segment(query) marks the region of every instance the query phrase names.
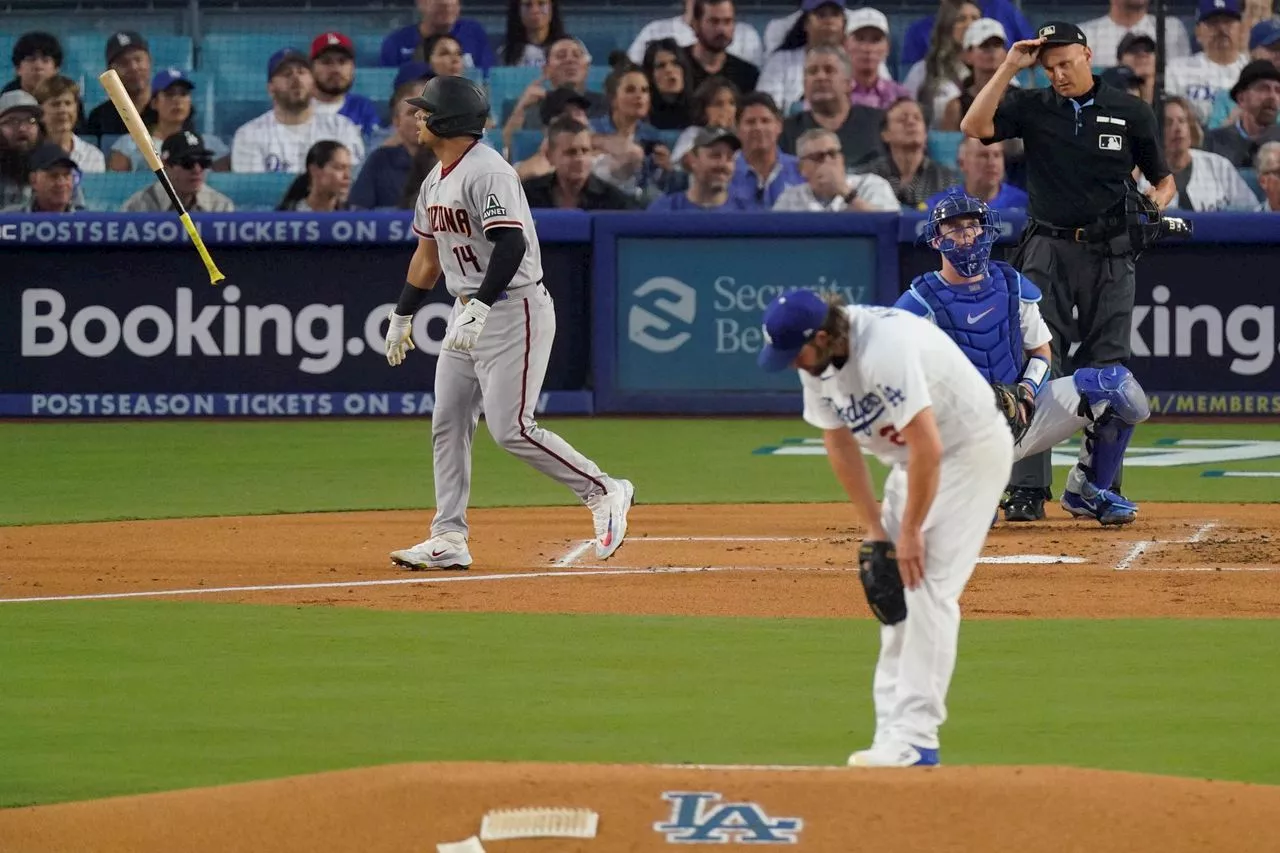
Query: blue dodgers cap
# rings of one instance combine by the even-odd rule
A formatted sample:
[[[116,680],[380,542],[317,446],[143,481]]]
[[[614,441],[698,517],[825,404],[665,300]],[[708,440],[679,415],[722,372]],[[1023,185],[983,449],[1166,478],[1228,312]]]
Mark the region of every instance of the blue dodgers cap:
[[[776,298],[765,311],[763,326],[766,344],[762,347],[758,357],[758,365],[766,371],[775,372],[788,368],[804,346],[823,324],[829,309],[828,304],[814,292],[809,290],[795,290]]]
[[[1233,17],[1238,20],[1242,18],[1241,6],[1239,0],[1199,0],[1197,21],[1202,22],[1209,18],[1221,15]]]
[[[1272,18],[1264,20],[1253,26],[1250,32],[1249,41],[1249,50],[1254,50],[1260,47],[1269,47],[1280,41],[1280,20]]]
[[[429,65],[425,62],[416,60],[403,63],[399,67],[393,83],[393,91],[410,82],[419,82],[427,80],[434,75]]]
[[[278,71],[287,65],[293,64],[300,65],[309,69],[311,66],[309,58],[301,52],[291,47],[287,47],[273,53],[269,59],[267,65],[268,80],[275,76]]]
[[[162,70],[155,75],[152,82],[152,92],[161,92],[176,84],[185,84],[189,90],[195,88],[195,84],[184,71],[178,68],[173,67]]]

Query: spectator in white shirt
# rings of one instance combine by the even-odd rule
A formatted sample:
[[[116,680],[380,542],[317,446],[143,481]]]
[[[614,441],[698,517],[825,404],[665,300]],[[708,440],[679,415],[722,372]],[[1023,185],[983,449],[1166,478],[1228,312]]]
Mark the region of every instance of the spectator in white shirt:
[[[839,138],[831,131],[821,128],[804,131],[796,143],[800,171],[805,180],[804,184],[791,186],[784,190],[772,207],[774,211],[813,212],[849,210],[867,212],[899,212],[900,206],[890,184],[882,177],[871,174],[851,174],[847,172]]]
[[[904,85],[910,95],[919,102],[930,127],[934,127],[944,112],[948,101],[955,97],[969,71],[963,59],[965,33],[970,25],[982,18],[980,8],[971,0],[945,0],[940,5],[931,35],[929,50],[925,58],[915,63],[904,78]]]
[[[1204,52],[1171,61],[1166,66],[1165,91],[1172,95],[1179,95],[1188,99],[1195,108],[1198,120],[1202,124],[1208,124],[1215,99],[1220,91],[1231,89],[1250,57],[1244,52],[1245,35],[1241,19],[1240,0],[1200,0],[1198,21],[1194,32]]]
[[[1151,39],[1153,46],[1156,33],[1155,18],[1149,12],[1149,0],[1110,0],[1110,8],[1107,15],[1081,23],[1080,28],[1085,35],[1089,46],[1100,64],[1106,64],[1114,56],[1118,57],[1122,40],[1130,33],[1144,35]],[[1180,20],[1170,15],[1166,18],[1165,31],[1165,60],[1184,57],[1191,55],[1189,38],[1185,27]],[[1146,76],[1143,71],[1138,71],[1140,75]]]
[[[69,77],[58,75],[44,80],[37,85],[34,94],[42,109],[42,116],[47,140],[56,144],[70,155],[81,173],[105,172],[105,157],[98,148],[76,135],[73,131],[78,119],[80,90],[78,84]]]
[[[1280,142],[1268,142],[1259,148],[1255,161],[1255,166],[1260,186],[1265,196],[1263,211],[1280,213]]]
[[[841,47],[844,41],[847,21],[844,0],[802,0],[803,19],[798,19],[780,46],[769,58],[763,68],[758,82],[757,91],[770,95],[784,116],[790,114],[792,106],[802,101],[804,88],[804,68],[807,49],[815,47]]]
[[[236,131],[232,145],[232,170],[238,172],[279,172],[300,173],[304,171],[307,153],[316,142],[326,140],[341,142],[350,152],[353,164],[358,164],[364,155],[364,146],[359,129],[344,116],[316,114],[312,106],[314,83],[307,57],[298,51],[286,48],[272,55],[268,62],[268,91],[274,104],[272,110],[248,122]]]
[[[1231,162],[1221,155],[1198,149],[1203,140],[1203,132],[1190,103],[1181,96],[1166,96],[1164,103],[1164,117],[1163,130],[1165,159],[1175,178],[1178,194],[1169,206],[1198,212],[1227,211],[1255,211],[1260,207],[1257,198]]]
[[[503,66],[544,67],[546,56],[546,50],[557,40],[565,36],[559,0],[508,0],[506,32],[503,45],[498,58]]]
[[[796,4],[799,8],[794,12],[782,17],[770,20],[766,25],[763,40],[763,50],[765,57],[776,51],[804,14],[803,0]],[[845,11],[846,19],[846,32],[853,32],[853,20],[856,10],[849,10]]]
[[[696,36],[693,28],[695,0],[684,0],[684,10],[683,15],[651,21],[642,28],[627,52],[632,62],[638,65],[642,62],[648,43],[665,38],[673,38],[682,48],[695,44]],[[727,48],[727,52],[753,65],[760,66],[764,53],[759,35],[752,25],[735,22],[733,37]]]

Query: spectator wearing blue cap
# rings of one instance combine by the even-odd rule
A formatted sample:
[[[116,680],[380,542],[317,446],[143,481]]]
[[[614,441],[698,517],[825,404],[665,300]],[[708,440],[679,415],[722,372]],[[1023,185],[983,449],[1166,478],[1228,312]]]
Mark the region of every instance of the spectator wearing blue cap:
[[[1148,40],[1154,50],[1156,30],[1156,18],[1149,12],[1150,0],[1110,0],[1108,15],[1086,21],[1079,25],[1096,57],[1105,62],[1123,52],[1121,43],[1133,36],[1140,36]],[[1189,56],[1191,51],[1188,33],[1182,22],[1170,14],[1165,21],[1165,60]]]
[[[399,205],[415,156],[419,151],[418,131],[415,116],[418,109],[406,103],[406,99],[418,96],[426,80],[432,75],[430,69],[424,62],[410,62],[402,66],[397,74],[390,104],[390,136],[376,148],[372,148],[351,190],[349,199],[351,207],[359,209],[392,209]]]
[[[372,100],[365,96],[350,91],[354,83],[356,73],[354,44],[348,36],[336,31],[329,31],[317,36],[312,42],[310,54],[315,85],[315,92],[313,108],[316,114],[334,114],[346,117],[368,138],[374,133],[379,123],[378,109]]]
[[[1267,60],[1280,69],[1280,19],[1267,18],[1254,25],[1250,31],[1248,46],[1252,60]],[[1208,124],[1210,130],[1232,124],[1240,118],[1239,111],[1230,95],[1230,91],[1220,91],[1215,99],[1213,108]]]
[[[176,68],[166,68],[157,73],[151,83],[152,98],[148,110],[151,119],[145,121],[157,151],[165,140],[183,131],[193,131],[195,114],[192,97],[195,85],[183,70]],[[117,139],[110,149],[107,164],[108,171],[150,171],[150,167],[132,137],[126,133]],[[230,152],[228,146],[214,135],[203,136],[203,144],[212,153],[215,171],[227,171],[230,167]]]
[[[717,127],[702,128],[695,140],[692,151],[686,156],[686,166],[690,176],[690,187],[685,191],[668,193],[654,200],[649,206],[649,211],[675,212],[703,211],[716,212],[749,210],[753,208],[730,193],[730,185],[734,172],[734,158],[742,144],[730,129]]]
[[[1244,49],[1246,44],[1242,21],[1241,0],[1200,0],[1195,32],[1196,38],[1203,48],[1203,52],[1170,61],[1166,64],[1165,92],[1187,98],[1195,108],[1197,120],[1203,125],[1209,121],[1215,99],[1221,91],[1228,90],[1234,85],[1249,58]]]
[[[1009,0],[981,0],[977,4],[981,17],[995,19],[1001,23],[1011,42],[1035,38],[1035,32],[1014,3]],[[936,16],[928,16],[915,21],[908,26],[904,34],[903,46],[899,60],[900,67],[907,68],[924,59],[929,53],[932,33],[936,23]],[[941,0],[940,5],[957,6],[956,0]]]
[[[423,41],[433,35],[448,34],[462,46],[464,66],[479,69],[486,73],[496,63],[488,35],[480,23],[471,19],[460,17],[461,7],[459,0],[415,0],[420,19],[419,23],[407,26],[394,31],[385,38],[381,46],[381,64],[386,67],[396,67],[414,58]]]
[[[156,120],[151,107],[152,59],[147,41],[139,33],[132,31],[117,31],[108,38],[105,49],[106,68],[116,71],[125,90],[138,110],[145,125]],[[128,131],[113,103],[108,98],[94,108],[87,117],[83,131],[87,135],[94,136],[111,135],[127,135]]]
[[[271,110],[241,126],[233,136],[231,161],[232,171],[250,173],[273,172],[300,173],[304,170],[307,154],[316,142],[329,139],[341,143],[350,151],[354,167],[364,159],[365,146],[360,131],[351,121],[341,115],[316,113],[313,102],[314,82],[308,57],[296,49],[284,48],[273,54],[267,63],[268,89],[273,105]]]

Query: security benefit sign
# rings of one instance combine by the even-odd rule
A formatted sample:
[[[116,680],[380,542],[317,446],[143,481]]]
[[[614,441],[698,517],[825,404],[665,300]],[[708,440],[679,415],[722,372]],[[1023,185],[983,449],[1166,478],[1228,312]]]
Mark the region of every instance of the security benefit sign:
[[[869,235],[807,238],[619,238],[617,245],[617,382],[619,391],[795,391],[795,376],[789,373],[767,374],[757,368],[756,357],[764,342],[762,323],[764,309],[777,295],[797,289],[809,289],[853,303],[870,303],[875,299],[876,239]]]
[[[1161,246],[1144,254],[1139,264],[1130,339],[1132,354],[1128,364],[1152,397],[1153,412],[1166,414],[1280,415],[1280,338],[1277,327],[1275,271],[1280,263],[1280,248],[1259,246],[1195,246],[1168,248]]]

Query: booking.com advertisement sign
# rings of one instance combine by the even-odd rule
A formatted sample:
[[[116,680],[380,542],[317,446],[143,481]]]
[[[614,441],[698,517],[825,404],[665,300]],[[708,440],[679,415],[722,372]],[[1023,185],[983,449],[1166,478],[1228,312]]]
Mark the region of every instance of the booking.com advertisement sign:
[[[831,233],[832,215],[821,216],[828,233],[807,233],[793,226],[794,233],[778,234],[776,216],[768,233],[738,233],[731,236],[698,235],[697,226],[710,219],[723,233],[726,225],[722,216],[692,214],[662,220],[656,234],[635,233],[653,229],[654,222],[638,223],[634,217],[610,243],[596,231],[596,299],[612,302],[607,318],[596,305],[597,359],[604,358],[595,375],[608,371],[607,380],[597,383],[597,408],[607,408],[614,395],[643,410],[713,411],[747,395],[778,395],[800,391],[794,372],[766,373],[757,368],[757,357],[764,342],[762,323],[764,310],[775,297],[792,290],[807,289],[854,304],[879,303],[878,274],[882,252],[877,233]],[[611,265],[610,284],[599,280],[603,264]],[[749,225],[759,221],[750,214],[741,214]],[[665,233],[674,224],[681,234]],[[778,401],[787,409],[795,406],[789,401]],[[598,299],[611,290],[612,300]]]

